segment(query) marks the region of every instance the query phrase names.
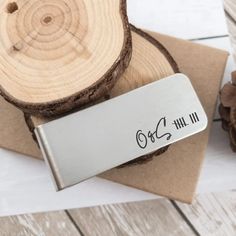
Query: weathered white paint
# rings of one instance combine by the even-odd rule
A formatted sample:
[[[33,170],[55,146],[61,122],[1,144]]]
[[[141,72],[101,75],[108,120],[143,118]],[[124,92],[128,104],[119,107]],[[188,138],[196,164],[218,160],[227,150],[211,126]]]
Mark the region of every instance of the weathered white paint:
[[[91,236],[97,235],[132,236],[139,236],[148,235],[152,236],[156,235],[187,236],[195,235],[187,224],[168,200],[164,199],[159,199],[159,200],[139,202],[140,203],[128,203],[102,206],[84,209],[73,210],[69,211],[71,215],[84,234]]]
[[[31,215],[33,214],[28,214],[16,216],[6,217],[0,217],[0,235],[3,236],[42,236],[71,236],[71,235],[76,236],[80,236],[80,234],[75,226],[68,217],[66,213],[62,211],[58,212],[42,213]]]
[[[235,212],[236,204],[236,194],[235,190],[230,192],[225,192],[210,194],[202,195],[197,197],[192,206],[190,206],[185,204],[177,203],[180,208],[183,212],[188,218],[188,219],[195,228],[200,235],[207,236],[232,236],[236,235],[236,210]]]

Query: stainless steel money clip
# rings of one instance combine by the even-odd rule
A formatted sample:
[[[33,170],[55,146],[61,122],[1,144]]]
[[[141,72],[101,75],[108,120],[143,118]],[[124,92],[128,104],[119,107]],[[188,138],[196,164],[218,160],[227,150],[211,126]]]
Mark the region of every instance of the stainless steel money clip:
[[[147,85],[115,98],[75,113],[36,127],[35,132],[45,159],[52,174],[57,190],[61,190],[67,187],[78,183],[105,171],[120,165],[136,158],[153,152],[160,148],[197,133],[205,129],[207,125],[207,117],[197,96],[188,78],[182,74],[177,74]]]

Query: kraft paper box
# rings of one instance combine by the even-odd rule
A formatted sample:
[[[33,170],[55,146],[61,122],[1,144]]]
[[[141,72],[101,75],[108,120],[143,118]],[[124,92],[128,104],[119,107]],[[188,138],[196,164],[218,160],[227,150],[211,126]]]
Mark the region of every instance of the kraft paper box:
[[[215,109],[217,96],[223,75],[228,55],[228,53],[223,51],[167,36],[155,33],[150,33],[156,38],[168,49],[178,64],[181,72],[187,75],[190,79],[201,101],[209,119],[209,124],[207,130],[201,133],[181,141],[172,145],[167,152],[160,156],[154,157],[152,161],[141,165],[130,166],[119,169],[113,169],[102,174],[101,177],[123,184],[160,195],[168,197],[168,198],[190,203],[193,198],[204,158],[205,150],[207,145],[211,123]],[[9,104],[2,98],[0,98],[0,109],[1,113],[0,120],[0,146],[4,148],[8,149],[37,158],[43,158],[26,125],[23,114],[20,110]]]

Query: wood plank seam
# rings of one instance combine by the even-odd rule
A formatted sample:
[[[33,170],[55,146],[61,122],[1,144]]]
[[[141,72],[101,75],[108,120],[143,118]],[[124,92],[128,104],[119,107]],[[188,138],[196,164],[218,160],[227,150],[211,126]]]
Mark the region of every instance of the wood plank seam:
[[[236,235],[236,224],[235,203],[236,195],[234,191],[229,191],[225,192],[221,192],[213,193],[202,195],[197,196],[192,205],[188,206],[188,205],[176,202],[179,208],[183,211],[185,215],[188,215],[188,219],[192,222],[197,230],[201,235],[214,236],[218,236],[225,235],[229,236]]]
[[[215,36],[203,37],[199,38],[189,39],[189,41],[200,41],[203,40],[201,41],[206,40],[213,39],[222,38],[226,38],[230,36],[228,34],[224,34],[222,35]]]
[[[65,214],[66,214],[68,218],[75,227],[77,230],[81,235],[81,236],[85,236],[85,235],[82,231],[79,226],[76,222],[73,217],[69,212],[68,210],[65,210]]]
[[[178,206],[175,201],[171,200],[169,200],[170,202],[176,210],[178,213],[183,219],[186,223],[196,236],[201,236],[197,230],[185,214]]]
[[[175,209],[171,203],[166,199],[155,199],[157,200],[128,203],[106,205],[86,208],[75,209],[69,210],[69,211],[73,218],[83,231],[85,235],[93,236],[104,235],[115,235],[120,236],[133,235],[137,236],[148,235],[171,235],[175,236],[192,235],[196,235]]]

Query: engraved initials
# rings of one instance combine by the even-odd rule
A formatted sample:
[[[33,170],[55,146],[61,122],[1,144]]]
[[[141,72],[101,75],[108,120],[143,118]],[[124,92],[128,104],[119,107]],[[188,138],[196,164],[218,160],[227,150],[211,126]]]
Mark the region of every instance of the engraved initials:
[[[154,132],[152,131],[148,131],[147,135],[143,133],[143,131],[142,130],[138,130],[136,134],[136,139],[137,143],[140,148],[145,149],[147,147],[149,139],[152,143],[154,143],[158,140],[163,138],[166,137],[166,140],[170,140],[170,139],[172,136],[172,134],[170,133],[159,134],[159,129],[161,126],[166,127],[166,118],[164,117],[158,121],[156,128]]]

